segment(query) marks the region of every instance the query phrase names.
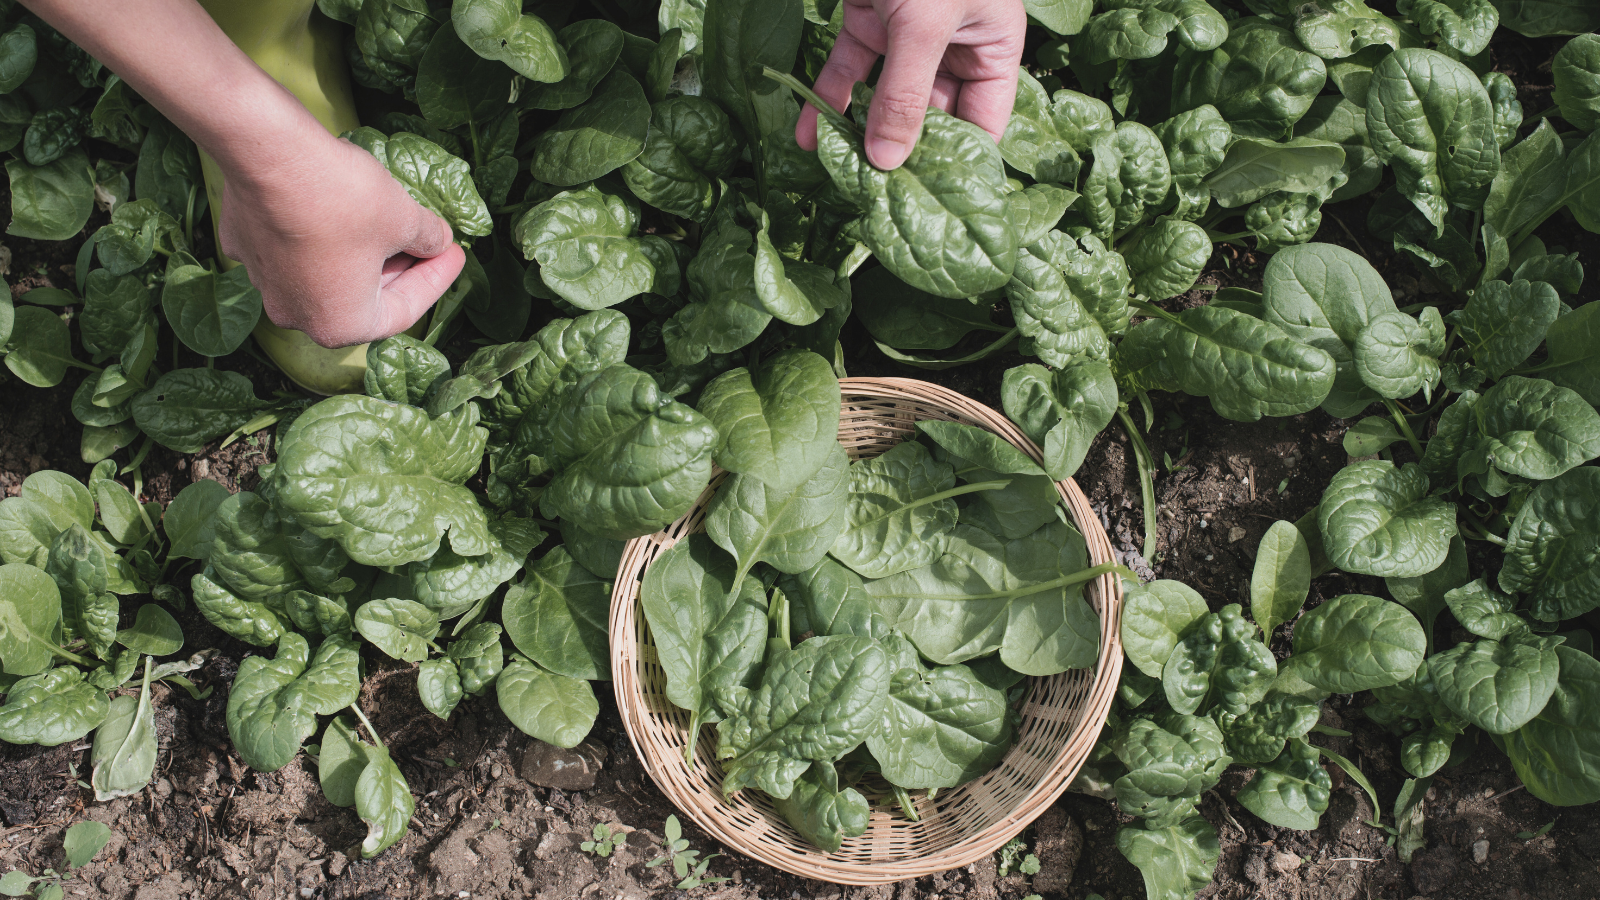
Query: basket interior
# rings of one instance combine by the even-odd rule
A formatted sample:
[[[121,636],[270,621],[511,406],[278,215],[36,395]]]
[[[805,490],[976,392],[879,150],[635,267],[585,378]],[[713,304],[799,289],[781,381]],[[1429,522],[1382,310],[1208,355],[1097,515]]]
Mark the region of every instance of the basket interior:
[[[883,883],[957,867],[994,851],[1052,803],[1071,781],[1096,740],[1120,673],[1121,651],[1116,636],[1121,592],[1109,574],[1087,585],[1086,597],[1101,617],[1100,659],[1094,668],[1031,679],[1015,745],[991,772],[931,799],[924,790],[910,793],[922,821],[908,821],[886,793],[868,784],[860,789],[873,805],[868,829],[829,855],[801,839],[774,810],[766,794],[748,789],[723,802],[714,726],[701,729],[692,770],[683,759],[690,715],[665,697],[665,677],[638,598],[644,570],[655,557],[685,536],[704,530],[705,506],[723,478],[719,473],[688,515],[662,532],[629,543],[614,590],[611,627],[615,688],[625,725],[647,771],[680,810],[730,848],[795,874],[843,883]],[[1037,457],[1038,449],[1003,417],[963,397],[925,383],[899,379],[845,379],[839,439],[852,459],[874,456],[916,434],[915,421],[930,419],[956,421],[990,429]],[[1110,544],[1080,490],[1069,480],[1056,486],[1087,543],[1092,565],[1112,560]]]

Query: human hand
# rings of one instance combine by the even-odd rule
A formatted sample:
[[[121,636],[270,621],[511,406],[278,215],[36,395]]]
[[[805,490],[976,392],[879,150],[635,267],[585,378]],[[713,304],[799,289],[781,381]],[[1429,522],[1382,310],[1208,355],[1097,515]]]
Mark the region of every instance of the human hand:
[[[999,140],[1004,133],[1015,99],[1017,73],[1024,42],[1026,15],[1021,0],[841,0],[845,5],[841,32],[814,86],[815,93],[839,110],[847,108],[854,83],[865,79],[880,56],[885,59],[868,115],[865,148],[869,161],[880,169],[893,169],[905,162],[920,134],[927,107],[934,106],[980,126]],[[808,103],[803,109],[796,128],[796,140],[803,149],[815,149],[818,111]]]
[[[303,331],[320,345],[331,348],[369,342],[401,332],[417,321],[451,285],[464,266],[464,250],[454,243],[450,225],[415,201],[374,157],[354,145],[319,131],[307,134],[293,161],[232,171],[224,167],[225,182],[218,230],[222,252],[246,265],[252,284],[262,293],[266,315],[277,325]]]

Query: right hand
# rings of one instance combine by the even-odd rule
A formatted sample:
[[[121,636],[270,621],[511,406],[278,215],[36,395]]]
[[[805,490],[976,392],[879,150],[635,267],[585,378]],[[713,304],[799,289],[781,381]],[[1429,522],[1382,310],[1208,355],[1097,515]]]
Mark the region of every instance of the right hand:
[[[304,332],[322,346],[331,348],[365,343],[391,336],[410,327],[448,290],[464,266],[465,256],[445,221],[416,202],[378,160],[357,146],[323,133],[289,164],[254,167],[255,171],[224,171],[225,181],[218,230],[222,252],[245,265],[252,283],[262,293],[266,315],[276,324]]]

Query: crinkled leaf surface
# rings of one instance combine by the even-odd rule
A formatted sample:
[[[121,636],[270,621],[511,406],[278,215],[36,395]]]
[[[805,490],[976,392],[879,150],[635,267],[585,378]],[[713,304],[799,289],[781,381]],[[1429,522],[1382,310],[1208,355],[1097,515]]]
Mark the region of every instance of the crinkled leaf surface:
[[[610,662],[608,638],[608,618],[612,583],[595,576],[577,563],[566,547],[555,547],[537,563],[529,567],[525,578],[506,592],[502,614],[507,634],[520,652],[555,674],[588,680],[610,680]]]
[[[1600,722],[1595,713],[1600,706],[1600,662],[1582,651],[1563,646],[1556,648],[1560,671],[1557,687],[1539,715],[1526,725],[1505,737],[1505,749],[1519,778],[1533,796],[1553,805],[1572,806],[1600,801]]]
[[[1492,734],[1507,734],[1524,726],[1541,712],[1556,689],[1560,667],[1557,651],[1559,639],[1514,633],[1499,641],[1481,640],[1461,643],[1428,659],[1428,666],[1441,700],[1457,715]]]
[[[1002,405],[1008,417],[1043,449],[1043,468],[1052,479],[1070,478],[1081,465],[1093,439],[1115,416],[1118,393],[1112,371],[1104,363],[1089,361],[1053,372],[1037,365],[1029,364],[1006,370],[1002,385]]]
[[[560,186],[575,186],[600,177],[620,168],[639,156],[644,149],[651,119],[650,104],[637,80],[623,68],[615,68],[595,88],[592,97],[580,106],[564,111],[554,125],[539,133],[533,142],[532,172],[539,181]]]
[[[1210,713],[1213,707],[1229,715],[1241,715],[1251,704],[1265,696],[1277,673],[1276,662],[1268,647],[1255,637],[1255,629],[1243,616],[1239,604],[1229,604],[1217,613],[1209,613],[1199,619],[1177,643],[1162,669],[1162,681],[1166,698],[1174,710],[1182,714]]]
[[[81,670],[71,666],[63,666],[21,679],[7,688],[6,703],[0,707],[0,740],[13,744],[32,744],[55,746],[81,738],[99,726],[108,717],[109,705],[105,692],[84,680]]]
[[[1543,282],[1517,280],[1509,283],[1495,279],[1480,286],[1461,311],[1450,316],[1449,321],[1458,326],[1458,333],[1466,347],[1472,352],[1474,364],[1496,381],[1524,362],[1541,343],[1561,309],[1560,297],[1552,286]]]
[[[1160,678],[1164,667],[1183,635],[1208,612],[1204,599],[1190,587],[1176,580],[1156,580],[1126,591],[1120,629],[1124,648],[1129,659],[1140,671],[1153,678]]]
[[[797,348],[777,355],[753,369],[738,368],[722,374],[706,387],[697,406],[718,431],[716,462],[727,470],[756,477],[780,493],[793,490],[834,457],[837,439],[841,391],[831,365],[821,355]]]
[[[838,773],[831,759],[816,760],[797,781],[789,797],[773,801],[774,808],[804,839],[828,853],[837,852],[845,838],[855,838],[865,832],[871,810],[866,799],[852,787],[840,789]]]
[[[347,135],[350,140],[375,156],[405,188],[416,201],[448,222],[458,235],[481,236],[489,234],[492,229],[489,212],[472,179],[468,163],[421,136],[403,131],[387,137],[374,128],[363,127]]]
[[[521,657],[513,657],[495,681],[499,707],[518,729],[535,738],[562,748],[573,748],[590,732],[600,707],[588,682],[549,672]]]
[[[1335,565],[1347,571],[1386,577],[1417,577],[1433,570],[1444,562],[1451,538],[1457,533],[1455,505],[1428,496],[1429,480],[1419,464],[1409,463],[1398,469],[1389,461],[1371,460],[1353,463],[1335,474],[1316,512],[1326,554]]]
[[[1406,609],[1389,601],[1367,595],[1349,594],[1330,599],[1302,617],[1294,629],[1294,652],[1289,669],[1311,685],[1336,693],[1349,693],[1397,684],[1412,675],[1422,662],[1426,641],[1422,628]]]
[[[1527,594],[1531,613],[1540,620],[1553,621],[1578,616],[1600,604],[1600,469],[1581,467],[1537,486],[1524,503],[1506,536],[1505,559],[1498,577],[1501,588]]]
[[[846,510],[847,524],[830,551],[834,557],[867,578],[881,578],[931,563],[943,552],[947,535],[957,522],[958,510],[950,492],[956,488],[953,468],[935,459],[927,449],[917,442],[902,442],[876,458],[858,461],[850,467],[850,495]]]
[[[359,652],[356,642],[338,637],[326,637],[313,656],[305,639],[292,631],[281,638],[274,658],[250,657],[242,662],[228,698],[227,719],[229,733],[243,761],[258,771],[275,771],[293,760],[304,740],[316,730],[316,715],[330,715],[354,702],[359,689]]]

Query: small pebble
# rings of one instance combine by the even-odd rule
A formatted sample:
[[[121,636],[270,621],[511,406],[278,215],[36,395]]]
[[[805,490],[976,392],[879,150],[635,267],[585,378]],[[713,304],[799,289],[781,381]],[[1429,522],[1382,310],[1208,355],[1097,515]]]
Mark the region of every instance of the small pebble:
[[[1273,855],[1271,863],[1272,868],[1281,874],[1286,874],[1296,871],[1303,862],[1299,856],[1291,852],[1278,852]]]
[[[1487,862],[1489,847],[1489,842],[1486,840],[1478,840],[1472,846],[1472,850],[1474,862],[1481,865]]]
[[[490,773],[492,779],[497,780],[503,775],[504,769],[498,762],[491,767]]]

